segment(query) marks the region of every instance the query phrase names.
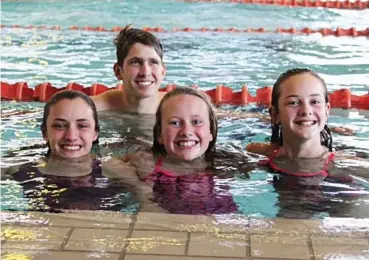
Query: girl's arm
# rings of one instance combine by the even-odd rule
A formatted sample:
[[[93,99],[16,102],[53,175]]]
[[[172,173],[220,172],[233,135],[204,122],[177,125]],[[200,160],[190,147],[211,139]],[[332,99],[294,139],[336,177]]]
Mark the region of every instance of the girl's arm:
[[[279,146],[274,143],[267,142],[267,143],[254,142],[247,145],[246,148],[247,151],[253,153],[266,156],[271,156],[275,150],[279,148]]]
[[[369,179],[369,161],[366,159],[361,158],[351,155],[348,154],[342,151],[339,151],[335,152],[335,158],[333,163],[330,167],[329,169],[329,173],[333,175],[352,175]]]
[[[116,158],[111,159],[102,163],[102,168],[104,176],[113,180],[116,182],[120,182],[124,184],[129,186],[132,190],[131,192],[135,195],[137,199],[140,203],[140,211],[149,212],[165,212],[165,210],[161,208],[151,201],[152,195],[152,186],[146,182],[144,182],[138,178],[136,167],[129,163],[125,162],[120,159]]]
[[[155,167],[155,160],[153,154],[149,152],[142,151],[136,153],[127,155],[122,158],[123,161],[126,162],[130,164],[136,168],[136,173],[139,179],[143,181],[145,180],[147,176],[151,174],[154,171]]]

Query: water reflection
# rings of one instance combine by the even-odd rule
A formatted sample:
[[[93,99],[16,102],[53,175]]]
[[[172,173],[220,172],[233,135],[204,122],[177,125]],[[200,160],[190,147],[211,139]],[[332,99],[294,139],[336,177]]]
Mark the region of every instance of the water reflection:
[[[95,159],[87,161],[81,161],[70,163],[65,160],[52,158],[34,163],[24,164],[10,176],[1,177],[9,179],[2,181],[2,208],[9,210],[29,210],[38,211],[59,212],[65,209],[88,210],[109,210],[125,212],[135,211],[136,207],[131,188],[121,183],[114,182],[103,175],[101,163],[99,160]]]

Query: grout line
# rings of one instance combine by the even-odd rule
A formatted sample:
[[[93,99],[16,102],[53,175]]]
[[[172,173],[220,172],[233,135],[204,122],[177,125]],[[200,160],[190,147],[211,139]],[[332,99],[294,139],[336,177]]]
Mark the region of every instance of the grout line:
[[[126,256],[127,249],[129,245],[129,241],[128,238],[131,238],[132,235],[134,230],[134,226],[137,220],[137,215],[132,215],[131,217],[131,221],[128,229],[129,231],[126,237],[126,241],[122,249],[118,258],[118,260],[122,260],[125,259],[125,254]]]
[[[251,254],[251,233],[249,233],[247,238],[248,238],[247,242],[248,244],[246,246],[246,253],[245,258],[249,258],[252,259]],[[249,256],[248,254],[249,252]]]
[[[73,226],[67,233],[64,240],[63,241],[60,246],[60,251],[64,251],[64,248],[69,240],[71,236],[71,235],[75,229]]]
[[[129,226],[124,228],[122,227],[109,227],[91,226],[73,226],[74,228],[89,229],[96,229],[107,230],[111,229],[116,230],[128,230],[129,228]],[[55,227],[68,228],[72,227],[69,225],[51,225],[45,224],[47,225],[41,224],[42,227]],[[40,225],[40,224],[30,224],[24,223],[26,224],[21,224],[15,226],[17,226],[24,227],[39,227]],[[3,225],[10,226],[14,226],[16,225],[1,224]],[[106,224],[113,224],[115,225],[117,223],[103,223]]]
[[[189,246],[190,241],[191,237],[191,233],[189,232],[187,232],[187,237],[185,247],[184,255],[187,256],[188,256]]]
[[[217,258],[228,259],[232,259],[245,260],[245,258],[230,256],[211,256],[193,255],[188,256],[169,254],[159,254],[149,253],[151,254],[143,253],[132,253],[131,255],[143,256],[146,255],[161,257],[165,256],[168,257],[173,257],[173,259],[177,257],[184,258],[182,257],[199,258],[206,258],[209,260],[211,260],[213,258]]]
[[[311,235],[309,235],[307,241],[308,248],[310,256],[310,260],[311,259],[315,260],[316,259],[314,253],[314,249],[312,243]]]
[[[72,252],[86,253],[90,253],[113,254],[117,254],[117,252],[106,250],[107,251],[102,251],[84,250],[80,250],[76,249],[72,250],[68,250],[52,249],[42,249],[42,251],[53,252],[74,253]],[[25,249],[19,248],[14,248],[10,247],[10,248],[5,249],[7,250],[22,251],[22,250],[32,252],[32,251],[36,252],[40,251],[38,250],[26,248]],[[2,251],[4,251],[3,249]]]
[[[273,257],[273,258],[257,257],[254,257],[250,259],[253,260],[295,260],[297,259],[289,258],[277,258]]]

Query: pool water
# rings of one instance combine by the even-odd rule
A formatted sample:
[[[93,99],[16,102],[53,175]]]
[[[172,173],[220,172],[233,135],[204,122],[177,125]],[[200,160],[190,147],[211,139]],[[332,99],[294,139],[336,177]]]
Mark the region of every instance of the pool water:
[[[214,89],[217,84],[223,84],[240,91],[242,85],[246,83],[252,95],[260,87],[272,85],[281,72],[293,67],[308,67],[319,73],[326,81],[329,92],[343,88],[349,88],[353,94],[362,95],[369,92],[369,39],[365,37],[323,37],[318,34],[308,35],[291,35],[264,33],[167,32],[154,34],[162,41],[167,72],[164,84],[191,85],[195,83],[203,90]],[[102,26],[106,28],[131,24],[136,28],[161,26],[166,29],[190,27],[255,28],[263,27],[270,30],[294,27],[298,28],[309,27],[313,29],[342,27],[363,30],[369,26],[369,10],[341,10],[317,8],[300,8],[222,3],[187,3],[183,1],[127,1],[2,1],[1,25],[56,25],[66,28],[70,26]],[[113,42],[116,33],[61,30],[46,30],[1,28],[1,81],[12,83],[26,81],[30,87],[49,81],[53,86],[62,87],[71,81],[88,86],[96,82],[111,86],[117,83],[112,70],[116,58]],[[338,198],[326,197],[327,193],[316,196],[321,205],[328,201],[327,209],[318,208],[317,204],[294,198],[295,194],[281,194],[273,185],[273,174],[262,170],[255,170],[249,175],[235,171],[234,177],[221,181],[229,184],[229,192],[238,206],[238,212],[257,217],[270,217],[281,216],[306,218],[344,215],[354,217],[363,216],[351,207],[359,206],[366,210],[369,204],[366,199]],[[39,128],[41,123],[43,104],[35,102],[21,103],[2,100],[1,148],[2,166],[6,167],[37,160],[46,151]],[[152,140],[152,126],[154,119],[151,114],[139,118],[131,114],[122,115],[112,112],[101,113],[100,153],[105,157],[136,151],[146,147]],[[268,140],[270,133],[270,124],[256,117],[244,118],[220,118],[217,148],[243,154],[245,146],[251,142]],[[333,135],[334,147],[368,160],[369,134],[369,111],[333,109],[328,122],[329,126],[344,126],[354,130],[355,136]],[[2,182],[2,193],[17,188],[14,193],[5,193],[19,199],[19,209],[23,208],[24,200],[18,186]],[[223,106],[224,110],[267,113],[266,108],[251,104],[243,107]],[[338,214],[334,209],[350,205],[350,210]],[[281,206],[282,199],[290,205]],[[341,200],[341,205],[331,203]],[[223,163],[232,166],[233,162]]]

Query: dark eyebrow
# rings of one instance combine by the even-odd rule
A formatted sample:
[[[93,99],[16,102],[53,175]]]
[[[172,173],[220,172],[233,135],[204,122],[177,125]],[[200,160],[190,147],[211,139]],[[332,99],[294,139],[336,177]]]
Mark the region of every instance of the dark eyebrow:
[[[57,121],[68,122],[68,121],[62,118],[55,118],[54,121]],[[77,122],[89,122],[89,120],[87,119],[81,118],[83,119],[77,119]]]
[[[143,59],[139,57],[136,56],[131,58],[127,61],[130,62],[133,60],[137,60],[142,61]]]
[[[296,95],[290,95],[286,97],[285,98],[285,99],[292,98],[297,98],[300,96]],[[320,94],[312,94],[308,96],[311,97],[315,97],[317,96],[324,97]]]

